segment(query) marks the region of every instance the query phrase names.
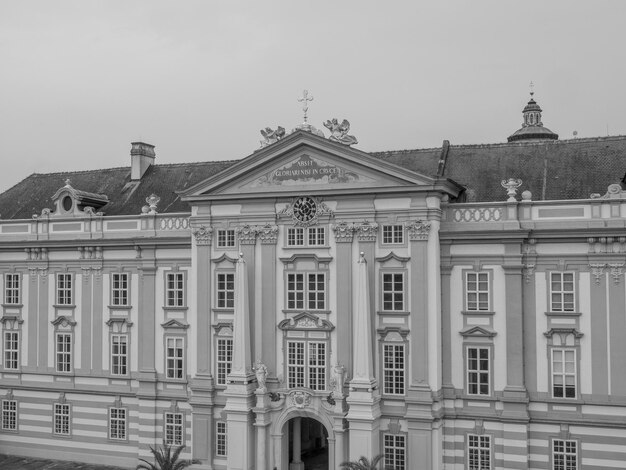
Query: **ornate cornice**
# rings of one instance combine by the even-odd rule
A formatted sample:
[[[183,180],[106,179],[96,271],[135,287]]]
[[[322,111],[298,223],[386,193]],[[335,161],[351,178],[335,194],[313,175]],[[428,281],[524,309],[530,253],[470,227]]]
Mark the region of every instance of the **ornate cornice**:
[[[332,331],[335,327],[331,322],[322,319],[317,316],[307,312],[303,312],[291,318],[285,319],[279,323],[278,328],[282,330],[311,330]]]
[[[431,223],[426,221],[420,220],[415,221],[407,222],[406,226],[409,236],[410,241],[421,241],[428,240],[429,234],[431,227]]]

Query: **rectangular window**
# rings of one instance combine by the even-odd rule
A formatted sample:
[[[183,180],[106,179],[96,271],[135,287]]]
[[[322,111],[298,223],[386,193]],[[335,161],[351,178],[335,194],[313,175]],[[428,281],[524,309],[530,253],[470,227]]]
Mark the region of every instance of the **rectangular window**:
[[[182,307],[185,305],[184,292],[184,273],[180,272],[169,272],[166,277],[166,306],[171,307]]]
[[[384,393],[394,395],[404,395],[405,391],[405,348],[403,344],[383,344],[383,365]]]
[[[405,470],[406,466],[406,441],[404,435],[384,434],[383,440],[385,467],[396,470]]]
[[[554,348],[552,351],[552,385],[554,398],[576,398],[576,353],[575,349],[568,349]]]
[[[127,273],[114,273],[112,276],[112,306],[129,306],[129,277]]]
[[[115,334],[111,336],[111,374],[123,376],[127,375],[128,371],[128,335],[124,334]]]
[[[568,272],[570,273],[550,273],[550,295],[551,303],[550,310],[554,312],[572,312],[575,310],[574,301],[575,292],[574,281],[574,273]]]
[[[404,243],[404,234],[403,225],[398,224],[396,225],[383,225],[382,229],[383,235],[382,242],[384,245],[391,244],[400,244]]]
[[[404,311],[404,273],[383,273],[383,293],[382,291],[383,299],[383,311]]]
[[[309,388],[313,390],[326,390],[326,342],[288,341],[288,384],[289,388]]]
[[[467,451],[468,461],[468,470],[491,470],[491,445],[490,436],[478,435],[469,434],[467,443],[468,447]]]
[[[234,273],[217,273],[217,308],[234,308]]]
[[[166,377],[169,379],[184,379],[184,342],[183,338],[174,337],[166,338]]]
[[[9,431],[17,431],[17,400],[2,400],[2,413],[1,422],[2,430]]]
[[[217,246],[221,248],[228,248],[235,247],[235,229],[221,229],[217,231]]]
[[[304,274],[300,273],[289,273],[287,276],[287,309],[304,309]]]
[[[466,309],[469,311],[489,311],[489,273],[485,272],[468,272],[466,275]]]
[[[72,372],[72,333],[56,333],[56,372]]]
[[[4,366],[5,370],[19,370],[19,332],[15,331],[4,331]]]
[[[57,273],[57,305],[72,305],[73,302],[72,297],[72,274],[68,273]]]
[[[325,274],[321,273],[309,273],[308,275],[308,287],[307,285],[308,297],[307,308],[311,310],[325,310]]]
[[[165,412],[165,429],[164,444],[172,446],[179,446],[183,445],[183,414],[181,413]]]
[[[4,303],[7,304],[15,305],[20,303],[20,274],[14,273],[6,273],[5,276],[5,288]]]
[[[70,435],[70,405],[66,404],[54,403],[54,434],[61,435]]]
[[[127,413],[125,408],[110,408],[109,413],[109,435],[110,439],[121,440],[126,440],[126,433]]]
[[[230,374],[232,366],[233,340],[229,338],[218,338],[217,343],[217,385],[227,385],[227,376]]]
[[[553,439],[553,470],[577,470],[578,468],[577,441],[571,440]]]
[[[326,242],[325,241],[325,231],[324,227],[309,227],[308,230],[308,246],[324,246]]]
[[[216,421],[216,456],[223,457],[227,456],[227,439],[226,422],[222,421]]]
[[[490,393],[489,379],[490,369],[490,365],[489,348],[469,347],[467,350],[467,393],[470,395],[489,395]]]
[[[287,246],[304,246],[304,228],[288,228],[287,233]]]

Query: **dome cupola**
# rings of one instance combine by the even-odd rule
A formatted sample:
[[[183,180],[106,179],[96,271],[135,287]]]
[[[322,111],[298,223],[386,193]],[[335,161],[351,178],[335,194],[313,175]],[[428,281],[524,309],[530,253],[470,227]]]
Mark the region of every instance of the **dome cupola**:
[[[532,82],[531,85],[530,99],[523,110],[523,120],[522,127],[510,136],[507,138],[508,142],[512,142],[522,140],[558,140],[558,135],[542,125],[542,110],[534,99],[534,94]]]

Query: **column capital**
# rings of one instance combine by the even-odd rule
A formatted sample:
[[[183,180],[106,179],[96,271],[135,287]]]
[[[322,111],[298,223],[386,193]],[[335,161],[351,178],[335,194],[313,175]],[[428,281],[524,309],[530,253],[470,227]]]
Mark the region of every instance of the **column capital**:
[[[239,241],[240,245],[252,245],[256,244],[256,240],[257,232],[255,228],[250,226],[246,224],[237,228],[236,231]]]
[[[213,228],[209,226],[209,227],[202,225],[195,229],[194,229],[192,233],[196,241],[197,245],[212,245],[212,238]]]
[[[261,242],[261,244],[276,244],[278,237],[278,226],[272,225],[268,223],[268,224],[260,227],[256,227],[256,231],[257,235]]]
[[[352,243],[353,239],[354,233],[356,229],[354,224],[350,224],[345,221],[340,221],[337,223],[332,225],[332,229],[335,233],[335,239],[337,243]]]
[[[359,224],[355,224],[355,231],[357,234],[358,240],[362,242],[375,242],[377,238],[378,230],[379,225],[376,223],[365,220],[365,221]]]
[[[408,232],[410,241],[424,241],[428,240],[429,235],[431,228],[431,223],[427,221],[422,220],[418,220],[407,223],[406,228]]]

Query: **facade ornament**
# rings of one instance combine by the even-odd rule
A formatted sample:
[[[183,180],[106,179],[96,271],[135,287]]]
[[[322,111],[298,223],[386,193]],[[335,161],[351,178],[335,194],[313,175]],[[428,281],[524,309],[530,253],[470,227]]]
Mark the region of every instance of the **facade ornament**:
[[[266,383],[266,379],[268,371],[266,365],[262,363],[260,359],[257,359],[254,369],[258,385],[257,391],[264,393],[267,391]]]
[[[522,184],[522,180],[520,179],[509,178],[508,180],[502,180],[501,183],[502,187],[507,190],[508,197],[507,202],[516,202],[516,198],[517,190]]]
[[[364,222],[358,225],[355,225],[355,231],[357,232],[358,240],[366,242],[375,242],[377,237],[378,231],[378,224],[374,222],[370,223],[369,221],[365,220]]]
[[[160,201],[160,197],[154,194],[149,195],[145,200],[148,205],[148,210],[147,214],[149,215],[153,215],[157,214],[157,206]],[[142,214],[143,212],[143,207],[142,209]]]
[[[239,241],[240,245],[254,245],[256,242],[256,232],[255,228],[251,227],[251,226],[247,224],[240,227],[237,227],[236,231]]]
[[[615,183],[608,186],[607,191],[604,195],[598,193],[594,193],[590,195],[590,199],[615,199],[626,198],[626,191],[624,191],[619,183]]]
[[[525,264],[523,270],[523,275],[524,273],[526,283],[529,283],[533,276],[535,271],[536,265],[534,264]]]
[[[32,215],[32,219],[35,220],[39,219],[40,218],[49,218],[51,213],[51,209],[47,208],[43,208],[41,212],[41,215],[37,215],[37,214]]]
[[[323,125],[330,130],[331,134],[329,140],[340,143],[346,145],[352,145],[358,143],[357,139],[353,136],[348,134],[350,127],[350,123],[345,118],[340,124],[336,118],[331,119],[333,120],[327,120]]]
[[[431,227],[431,223],[427,221],[420,220],[409,222],[406,226],[407,230],[409,234],[409,238],[411,241],[426,240],[428,239]]]
[[[345,373],[345,367],[338,363],[333,367],[333,378],[331,381],[333,388],[333,393],[337,396],[343,396],[343,389]]]
[[[266,147],[281,140],[285,135],[285,129],[279,125],[276,130],[272,130],[269,126],[264,129],[261,129],[260,132],[264,138],[260,142],[262,148]]]
[[[352,243],[353,239],[354,232],[357,230],[354,224],[350,224],[345,221],[340,221],[336,224],[332,224],[332,229],[335,234],[335,239],[337,243]]]
[[[608,266],[610,269],[610,273],[613,279],[614,284],[617,285],[619,284],[622,273],[622,269],[624,265],[624,263],[609,263]]]
[[[258,236],[262,244],[276,244],[278,239],[278,226],[273,225],[269,224],[269,223],[261,227],[257,227],[256,230]]]
[[[192,232],[195,238],[197,245],[210,245],[212,241],[212,234],[213,230],[212,227],[207,227],[203,225],[196,229]]]
[[[311,400],[311,394],[302,390],[293,391],[289,394],[289,398],[292,404],[297,408],[302,408],[310,406]]]
[[[277,213],[277,218],[286,217],[292,218],[294,225],[306,227],[318,224],[320,216],[327,215],[334,218],[334,213],[320,198],[303,196],[295,198],[285,207]]]
[[[589,265],[591,269],[591,273],[594,277],[594,278],[596,285],[600,285],[602,276],[604,275],[604,270],[606,266],[606,264],[602,263],[592,263]]]

